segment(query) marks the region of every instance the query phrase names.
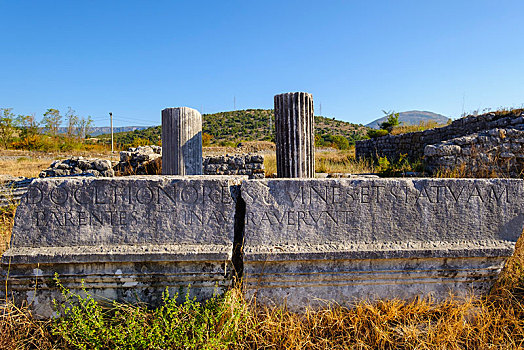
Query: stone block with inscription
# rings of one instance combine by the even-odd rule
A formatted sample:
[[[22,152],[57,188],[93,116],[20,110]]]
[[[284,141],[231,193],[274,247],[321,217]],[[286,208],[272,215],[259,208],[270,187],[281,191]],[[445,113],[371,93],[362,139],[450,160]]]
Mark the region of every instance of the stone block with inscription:
[[[461,295],[487,291],[513,251],[524,225],[524,189],[522,180],[497,179],[356,179],[269,179],[257,181],[250,180],[242,182],[242,196],[246,203],[243,279],[247,295],[256,295],[259,304],[284,304],[293,309],[322,305],[328,300],[343,304],[361,299],[402,298],[431,295],[439,299],[447,296],[449,292]]]
[[[112,178],[74,178],[40,179],[33,181],[17,210],[10,249],[2,257],[2,269],[8,272],[7,284],[8,294],[16,300],[29,302],[38,315],[49,316],[52,312],[52,299],[61,297],[54,286],[53,277],[57,272],[61,282],[70,290],[79,290],[83,279],[86,288],[96,296],[119,301],[157,304],[166,288],[173,294],[181,289],[184,297],[188,286],[191,294],[203,299],[224,290],[231,282],[236,202],[242,177],[226,176],[132,176]]]

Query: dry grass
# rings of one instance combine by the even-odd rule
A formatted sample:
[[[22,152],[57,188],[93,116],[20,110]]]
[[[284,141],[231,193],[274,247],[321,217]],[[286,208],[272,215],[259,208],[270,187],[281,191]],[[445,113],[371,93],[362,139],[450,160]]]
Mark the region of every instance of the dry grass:
[[[51,321],[44,321],[35,319],[26,306],[18,307],[11,302],[0,304],[0,350],[23,349],[51,349],[66,348],[59,345],[62,343],[60,339],[56,339],[51,335],[50,328]]]
[[[363,301],[350,308],[326,305],[323,309],[314,311],[308,310],[303,314],[291,312],[282,307],[276,308],[258,307],[255,301],[241,301],[242,321],[237,325],[238,339],[233,349],[522,349],[524,345],[524,273],[524,246],[522,238],[517,244],[516,251],[489,296],[458,300],[450,296],[446,301],[436,303],[428,299],[417,299],[409,301],[389,300],[374,302]],[[26,306],[18,307],[9,302],[0,303],[0,349],[30,348],[43,349],[68,349],[63,338],[52,334],[52,322],[34,319]],[[0,216],[2,233],[11,231],[14,209]],[[226,299],[232,309],[238,308],[238,302]],[[236,291],[237,301],[241,293]],[[144,313],[151,312],[144,309]]]
[[[315,169],[317,173],[349,173],[353,174],[372,173],[376,170],[371,160],[366,160],[362,159],[358,160],[355,159],[355,151],[353,147],[349,150],[338,150],[316,151],[315,156]],[[265,173],[267,177],[277,172],[276,159],[276,155],[274,153],[265,155],[264,159]]]
[[[315,170],[319,173],[349,173],[353,174],[372,173],[375,171],[373,164],[371,160],[355,159],[355,149],[351,148],[350,150],[328,151],[324,151],[316,152],[315,157]]]
[[[8,247],[11,235],[16,207],[15,204],[7,207],[0,207],[0,256]]]
[[[273,174],[277,173],[276,156],[275,152],[270,154],[266,154],[264,157],[264,160],[265,176],[268,177],[272,176]]]
[[[391,133],[393,135],[403,134],[405,133],[423,131],[429,129],[438,128],[448,125],[446,124],[441,124],[434,121],[422,121],[418,123],[420,124],[414,125],[401,125],[394,127]]]
[[[2,150],[0,157],[0,174],[5,175],[32,177],[38,177],[40,171],[48,168],[53,161],[57,159],[64,159],[73,156],[82,156],[88,158],[97,158],[117,160],[119,156],[116,152],[112,157],[111,152],[104,149],[97,149],[95,150],[78,150],[67,152],[47,152],[31,151],[9,150]]]
[[[38,177],[38,174],[43,170],[49,167],[52,162],[48,159],[39,159],[23,157],[18,157],[20,158],[5,160],[0,160],[0,172],[7,175],[29,177]]]

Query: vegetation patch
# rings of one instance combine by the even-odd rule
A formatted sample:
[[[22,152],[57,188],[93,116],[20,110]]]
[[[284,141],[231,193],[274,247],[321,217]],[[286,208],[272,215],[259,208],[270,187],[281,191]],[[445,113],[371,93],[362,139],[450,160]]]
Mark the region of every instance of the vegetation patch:
[[[255,109],[249,109],[202,115],[203,146],[209,146],[216,145],[224,147],[235,147],[239,142],[248,141],[269,141],[274,142],[275,123],[273,110]],[[315,116],[315,142],[317,147],[334,147],[340,149],[347,149],[357,141],[365,138],[368,127],[321,116]],[[159,144],[161,136],[161,125],[150,128],[114,134],[115,139],[121,148],[141,146],[147,144]],[[99,135],[100,139],[107,140],[111,135]]]

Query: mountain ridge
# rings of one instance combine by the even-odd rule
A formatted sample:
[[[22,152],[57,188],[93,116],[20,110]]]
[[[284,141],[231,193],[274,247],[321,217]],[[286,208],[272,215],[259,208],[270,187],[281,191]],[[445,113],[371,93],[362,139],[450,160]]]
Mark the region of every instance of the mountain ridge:
[[[410,111],[399,112],[399,121],[402,125],[403,122],[406,125],[417,125],[421,122],[427,122],[431,121],[440,124],[447,124],[450,118],[440,114],[428,111],[412,110]],[[376,129],[380,129],[380,124],[387,119],[387,116],[383,116],[383,117],[376,119],[369,123],[364,126]]]

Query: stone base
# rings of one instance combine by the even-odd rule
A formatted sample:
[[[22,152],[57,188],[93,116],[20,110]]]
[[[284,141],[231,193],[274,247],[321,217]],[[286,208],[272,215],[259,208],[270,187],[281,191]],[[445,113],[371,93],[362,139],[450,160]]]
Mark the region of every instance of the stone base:
[[[172,298],[177,292],[179,301],[183,301],[187,293],[201,301],[223,292],[231,286],[233,271],[230,247],[224,246],[198,247],[198,251],[187,246],[183,249],[177,246],[122,246],[113,248],[91,247],[59,248],[29,248],[9,250],[3,257],[3,279],[7,279],[7,285],[4,280],[1,284],[7,286],[7,298],[19,305],[26,303],[38,317],[51,317],[54,313],[53,300],[64,301],[54,279],[55,273],[59,273],[59,282],[73,293],[82,294],[83,283],[87,291],[97,299],[103,301],[116,301],[124,303],[144,303],[150,306],[158,306],[162,301],[162,294],[167,290]],[[5,294],[5,287],[1,293]]]
[[[248,298],[256,297],[257,303],[263,305],[286,305],[290,310],[303,311],[306,307],[315,308],[335,303],[346,306],[361,300],[398,299],[408,300],[417,297],[430,297],[434,300],[443,300],[451,294],[464,297],[472,294],[481,295],[489,290],[498,276],[511,250],[500,245],[475,248],[468,247],[457,247],[446,250],[423,250],[418,249],[401,251],[387,250],[379,251],[365,250],[305,253],[281,252],[266,253],[264,260],[261,253],[246,253],[244,264],[244,287]],[[467,254],[456,254],[462,251]]]

